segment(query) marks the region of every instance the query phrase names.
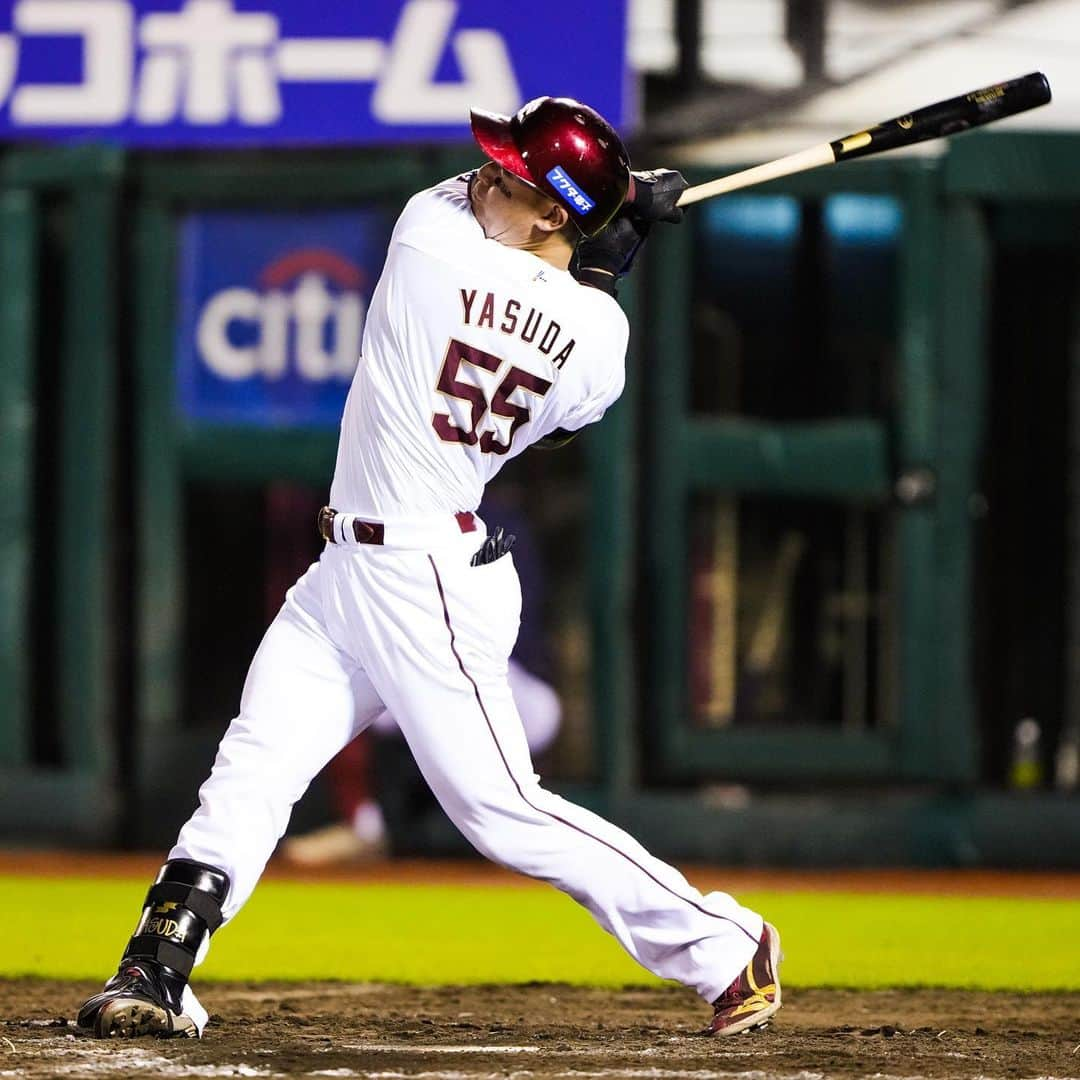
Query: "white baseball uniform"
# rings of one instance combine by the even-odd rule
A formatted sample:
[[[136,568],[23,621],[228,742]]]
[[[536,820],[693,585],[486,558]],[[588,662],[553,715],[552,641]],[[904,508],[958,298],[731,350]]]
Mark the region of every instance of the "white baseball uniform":
[[[507,662],[519,628],[520,591],[511,555],[474,568],[469,562],[486,533],[468,513],[478,506],[485,483],[505,461],[554,429],[576,430],[600,418],[623,389],[627,320],[615,301],[532,254],[486,238],[470,207],[466,178],[453,179],[414,196],[396,226],[365,325],[363,352],[346,405],[332,490],[336,539],[290,591],[251,664],[238,715],[223,738],[211,775],[200,790],[200,805],[168,857],[197,860],[225,870],[232,880],[223,915],[231,918],[246,901],[287,824],[292,806],[323,766],[385,707],[395,717],[440,805],[476,848],[494,861],[553,884],[581,903],[646,969],[696,988],[710,1002],[723,992],[753,956],[762,931],[762,918],[723,893],[703,894],[614,825],[544,790],[535,774],[507,680]],[[381,527],[382,543],[355,543],[354,520]],[[185,1003],[191,1016],[205,1016],[189,991]]]

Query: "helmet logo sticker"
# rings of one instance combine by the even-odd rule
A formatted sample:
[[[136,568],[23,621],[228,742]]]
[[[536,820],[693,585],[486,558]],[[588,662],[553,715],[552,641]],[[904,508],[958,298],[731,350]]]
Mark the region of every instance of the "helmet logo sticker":
[[[595,206],[595,202],[581,190],[580,186],[559,166],[555,166],[547,173],[546,177],[558,193],[570,206],[574,211],[581,215],[587,214]]]

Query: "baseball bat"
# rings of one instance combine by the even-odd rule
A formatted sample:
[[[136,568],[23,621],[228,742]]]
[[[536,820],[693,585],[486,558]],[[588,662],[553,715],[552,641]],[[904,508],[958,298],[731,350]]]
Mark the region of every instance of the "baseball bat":
[[[909,114],[895,118],[831,142],[825,142],[773,161],[686,189],[678,201],[680,207],[725,193],[821,166],[866,156],[967,130],[1044,105],[1052,99],[1047,77],[1039,71],[930,105]]]

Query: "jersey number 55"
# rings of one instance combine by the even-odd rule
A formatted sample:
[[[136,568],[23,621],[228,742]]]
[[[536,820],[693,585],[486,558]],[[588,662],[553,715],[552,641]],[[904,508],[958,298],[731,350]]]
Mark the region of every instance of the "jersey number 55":
[[[489,402],[483,389],[475,384],[458,379],[463,363],[488,372],[496,373],[504,362],[501,358],[455,339],[450,340],[436,387],[438,394],[470,403],[471,421],[468,429],[457,427],[447,413],[434,413],[431,424],[441,440],[473,446],[479,444],[482,453],[506,454],[518,428],[531,418],[529,406],[514,403],[509,400],[514,391],[520,389],[541,398],[550,390],[552,382],[512,365],[495,390]],[[487,411],[511,420],[505,443],[498,442],[497,431],[488,430],[478,435],[478,429]]]

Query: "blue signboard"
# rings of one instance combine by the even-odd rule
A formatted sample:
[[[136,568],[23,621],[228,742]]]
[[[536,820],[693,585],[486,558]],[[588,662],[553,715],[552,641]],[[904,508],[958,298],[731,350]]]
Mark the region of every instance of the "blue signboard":
[[[624,91],[627,0],[544,7],[489,0],[0,0],[0,138],[63,139],[101,137],[140,146],[357,144],[466,138],[469,106],[510,113],[530,98],[546,94],[572,96],[593,106],[617,126],[628,123]]]
[[[181,226],[180,311],[177,332],[177,402],[182,417],[188,421],[275,427],[337,426],[360,352],[363,321],[383,261],[393,220],[385,211],[371,209],[313,213],[203,212],[189,214]]]

